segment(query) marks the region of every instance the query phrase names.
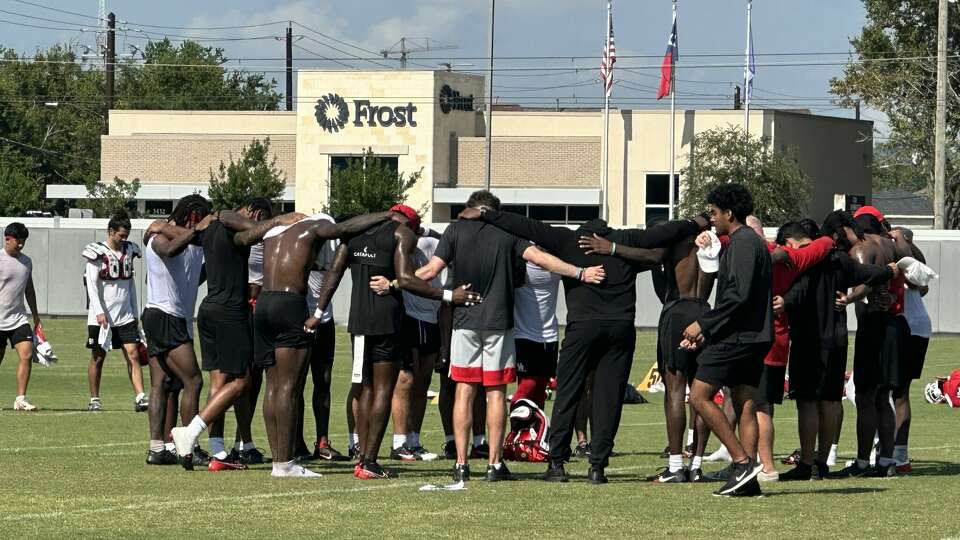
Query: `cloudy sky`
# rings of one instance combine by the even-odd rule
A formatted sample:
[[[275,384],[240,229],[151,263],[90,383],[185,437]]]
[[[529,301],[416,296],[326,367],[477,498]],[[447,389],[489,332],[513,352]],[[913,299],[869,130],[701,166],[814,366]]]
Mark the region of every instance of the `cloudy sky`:
[[[130,49],[164,35],[201,38],[208,44],[225,48],[232,65],[268,71],[282,69],[283,43],[274,38],[283,36],[287,20],[293,20],[295,67],[383,69],[377,63],[395,68],[396,63],[372,55],[393,45],[402,37],[425,38],[458,48],[411,54],[411,68],[434,68],[446,61],[465,71],[485,69],[490,0],[291,0],[129,1],[108,0],[107,6],[119,19],[118,47]],[[558,98],[565,105],[596,105],[601,94],[597,74],[606,18],[605,0],[500,0],[497,4],[495,94],[500,102],[553,105]],[[769,107],[805,107],[822,114],[849,116],[853,113],[835,107],[829,96],[829,79],[840,74],[850,48],[849,39],[858,33],[864,22],[864,8],[859,0],[754,0],[753,27],[757,64],[754,96],[758,104]],[[742,84],[746,23],[745,0],[679,0],[679,39],[678,104],[692,108],[730,107],[733,84]],[[637,108],[663,106],[654,101],[660,62],[670,28],[670,0],[614,0],[614,23],[618,56],[614,102],[620,106]],[[93,45],[97,0],[0,0],[0,45],[27,52],[58,42]],[[225,30],[223,26],[263,25]],[[282,83],[281,72],[269,73]]]

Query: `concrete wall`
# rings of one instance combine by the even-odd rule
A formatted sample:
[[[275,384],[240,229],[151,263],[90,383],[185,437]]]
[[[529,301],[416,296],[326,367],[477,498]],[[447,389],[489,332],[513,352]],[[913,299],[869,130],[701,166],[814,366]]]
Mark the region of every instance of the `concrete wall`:
[[[596,188],[600,186],[601,142],[599,137],[494,137],[492,143],[492,166],[491,186],[496,187],[583,187]],[[486,157],[486,140],[481,137],[460,137],[457,143],[457,180],[448,187],[482,187],[485,183]]]
[[[12,218],[0,217],[0,227],[16,220],[25,223],[31,232],[24,252],[33,259],[34,277],[38,298],[38,308],[43,314],[64,315],[86,315],[86,297],[82,285],[83,260],[79,253],[87,243],[101,239],[105,236],[106,220],[59,220],[59,228],[54,228],[54,220],[47,218]],[[915,240],[925,255],[930,266],[937,270],[941,277],[933,282],[924,301],[930,314],[935,332],[960,333],[960,305],[955,300],[960,294],[960,231],[915,231]],[[637,327],[656,328],[661,305],[654,294],[649,274],[645,273],[638,276]],[[334,312],[338,321],[345,324],[349,308],[350,277],[348,272],[334,298]],[[135,266],[136,280],[141,309],[145,302],[144,276],[142,259],[137,259]],[[139,240],[150,220],[135,220],[131,238]],[[561,321],[565,321],[566,308],[561,295],[558,309]],[[852,329],[856,329],[856,321],[851,308],[849,320]],[[199,300],[205,296],[206,288],[201,286]],[[430,226],[441,231],[445,225]],[[768,234],[775,234],[775,230],[767,230]]]

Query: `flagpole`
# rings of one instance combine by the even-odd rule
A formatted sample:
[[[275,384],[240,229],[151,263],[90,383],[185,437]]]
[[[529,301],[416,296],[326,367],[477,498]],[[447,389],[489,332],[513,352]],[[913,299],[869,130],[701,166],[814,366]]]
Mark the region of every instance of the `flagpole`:
[[[749,138],[749,120],[751,92],[749,85],[751,81],[748,80],[748,74],[750,67],[751,40],[752,6],[752,0],[747,0],[747,42],[745,60],[744,80],[745,100],[745,116],[744,118],[745,132]]]
[[[605,94],[604,117],[604,125],[602,150],[603,154],[602,159],[602,186],[601,190],[602,200],[602,216],[604,220],[609,220],[609,205],[608,201],[609,197],[608,187],[609,179],[609,113],[610,91],[607,90],[607,84],[605,81],[603,89]],[[608,15],[605,28],[606,40],[605,50],[609,55],[610,41],[610,30],[612,14],[612,0],[608,0]],[[612,71],[608,71],[607,78],[612,77]]]
[[[675,102],[676,60],[676,55],[671,55],[671,61],[673,65],[671,69],[671,84],[670,88],[671,92],[670,130],[670,162],[669,166],[670,170],[668,182],[669,202],[669,207],[668,216],[670,220],[674,220],[676,194],[675,193],[675,184],[674,180],[675,174],[675,120],[676,106]],[[673,20],[676,21],[677,13],[677,0],[673,0],[672,6],[673,16]]]

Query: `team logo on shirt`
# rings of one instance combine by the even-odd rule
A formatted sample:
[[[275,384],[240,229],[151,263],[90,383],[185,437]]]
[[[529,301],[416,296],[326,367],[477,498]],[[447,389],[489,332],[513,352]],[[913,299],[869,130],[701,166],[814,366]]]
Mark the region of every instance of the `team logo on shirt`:
[[[353,254],[354,257],[361,258],[368,258],[375,259],[378,255],[374,253],[370,253],[367,246],[364,246],[362,250],[356,251]]]

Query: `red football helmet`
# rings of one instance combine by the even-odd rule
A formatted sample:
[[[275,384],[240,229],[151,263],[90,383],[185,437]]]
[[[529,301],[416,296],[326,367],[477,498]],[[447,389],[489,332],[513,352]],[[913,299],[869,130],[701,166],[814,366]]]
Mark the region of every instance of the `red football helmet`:
[[[549,426],[549,420],[540,408],[533,401],[526,399],[520,399],[511,405],[510,419],[511,429],[504,440],[503,456],[506,460],[528,462],[545,462],[549,460],[549,444],[547,439]]]

